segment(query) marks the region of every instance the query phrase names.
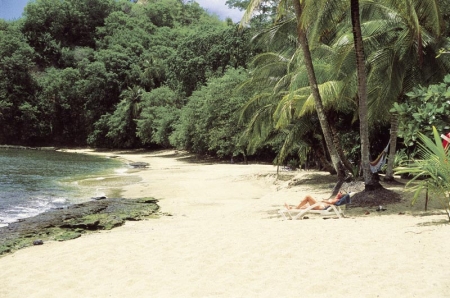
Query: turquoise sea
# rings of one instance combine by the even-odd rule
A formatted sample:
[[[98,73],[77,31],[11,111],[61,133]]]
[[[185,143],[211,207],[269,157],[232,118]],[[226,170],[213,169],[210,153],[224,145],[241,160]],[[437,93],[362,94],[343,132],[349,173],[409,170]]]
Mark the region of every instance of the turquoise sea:
[[[126,171],[124,163],[118,160],[90,155],[54,151],[38,150],[0,149],[0,226],[16,221],[22,218],[33,216],[53,208],[60,208],[71,204],[89,200],[93,197],[106,195],[106,190],[101,183],[95,182],[115,174]]]

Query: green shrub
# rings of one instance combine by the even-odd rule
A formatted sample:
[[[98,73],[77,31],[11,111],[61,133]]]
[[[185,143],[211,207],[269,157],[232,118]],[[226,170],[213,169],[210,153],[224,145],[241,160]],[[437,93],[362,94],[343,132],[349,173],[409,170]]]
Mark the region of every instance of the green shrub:
[[[419,144],[418,159],[415,159],[405,166],[396,168],[396,174],[408,173],[414,177],[407,183],[406,188],[411,191],[415,191],[413,202],[414,204],[422,190],[428,190],[432,194],[431,198],[438,200],[446,211],[450,222],[450,199],[449,195],[450,187],[450,150],[443,147],[442,141],[436,128],[432,128],[434,139],[434,141],[423,134],[419,133],[419,139],[422,141]]]

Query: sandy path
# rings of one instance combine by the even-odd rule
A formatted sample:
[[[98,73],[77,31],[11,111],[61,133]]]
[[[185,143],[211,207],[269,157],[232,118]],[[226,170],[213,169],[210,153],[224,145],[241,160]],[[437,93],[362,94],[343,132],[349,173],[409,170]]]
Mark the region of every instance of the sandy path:
[[[447,261],[450,245],[450,225],[418,225],[436,219],[446,219],[441,216],[419,217],[392,215],[323,220],[317,217],[299,221],[282,221],[275,213],[285,200],[293,204],[306,193],[306,186],[276,189],[273,178],[277,168],[266,165],[204,165],[185,163],[163,155],[120,155],[134,161],[150,162],[150,169],[133,174],[142,177],[141,183],[125,187],[124,197],[153,196],[160,199],[161,211],[173,214],[159,219],[128,223],[124,226],[110,231],[87,235],[73,241],[61,242],[49,242],[42,246],[27,248],[0,259],[0,297],[288,297],[293,296],[316,297],[450,297],[450,268]],[[326,197],[326,192],[317,190],[313,195]]]

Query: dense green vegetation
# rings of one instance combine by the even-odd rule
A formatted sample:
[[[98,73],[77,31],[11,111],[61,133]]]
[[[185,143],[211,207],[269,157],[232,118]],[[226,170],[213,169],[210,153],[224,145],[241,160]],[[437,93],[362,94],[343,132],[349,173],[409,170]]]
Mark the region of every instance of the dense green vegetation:
[[[0,21],[0,144],[71,146],[89,146],[107,148],[178,148],[228,159],[254,157],[294,166],[317,167],[344,175],[349,172],[357,174],[367,158],[374,159],[391,139],[393,154],[403,148],[409,154],[415,152],[415,140],[419,131],[431,136],[432,123],[441,132],[448,130],[448,80],[443,80],[450,70],[449,37],[450,4],[448,0],[418,1],[381,0],[377,1],[311,1],[229,0],[227,5],[247,10],[242,26],[209,15],[194,1],[168,0],[128,1],[106,0],[36,0],[28,4],[21,19],[10,22]],[[394,157],[388,168],[387,176],[392,175]],[[401,138],[396,142],[398,122]],[[430,121],[435,115],[440,121]],[[367,184],[373,183],[365,176]]]
[[[0,143],[34,145],[92,146],[126,148],[146,146],[157,146],[168,147],[181,144],[181,138],[172,136],[177,126],[182,131],[187,128],[180,126],[179,120],[194,91],[206,85],[207,81],[222,77],[231,69],[245,68],[257,50],[250,42],[251,30],[240,31],[232,22],[223,22],[208,14],[195,3],[174,0],[150,1],[145,4],[114,0],[72,1],[39,0],[29,3],[25,9],[24,17],[14,22],[2,22],[0,28],[1,83],[0,90]],[[207,146],[197,149],[203,153],[210,151]],[[226,92],[230,93],[237,86],[232,84]],[[233,105],[227,113],[237,109]],[[173,145],[169,139],[175,139]]]

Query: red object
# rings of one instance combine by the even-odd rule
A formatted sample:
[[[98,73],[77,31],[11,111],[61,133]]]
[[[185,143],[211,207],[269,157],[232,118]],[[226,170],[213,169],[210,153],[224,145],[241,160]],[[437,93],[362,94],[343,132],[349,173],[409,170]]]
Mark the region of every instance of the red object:
[[[443,143],[442,142],[444,148],[446,148],[450,143],[450,132],[446,134],[445,137],[447,138],[444,138]]]

